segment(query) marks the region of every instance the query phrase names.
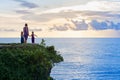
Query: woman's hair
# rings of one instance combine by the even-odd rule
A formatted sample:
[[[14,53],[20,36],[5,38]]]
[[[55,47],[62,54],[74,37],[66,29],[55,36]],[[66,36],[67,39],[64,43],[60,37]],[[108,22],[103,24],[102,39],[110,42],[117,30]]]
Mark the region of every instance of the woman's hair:
[[[21,35],[23,35],[23,31],[21,31]]]
[[[25,22],[25,26],[28,26],[27,22],[26,24]]]

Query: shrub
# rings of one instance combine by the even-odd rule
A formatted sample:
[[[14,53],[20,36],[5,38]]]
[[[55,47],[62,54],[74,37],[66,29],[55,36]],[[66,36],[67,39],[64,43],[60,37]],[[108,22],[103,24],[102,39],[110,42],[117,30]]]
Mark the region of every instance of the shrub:
[[[54,63],[58,63],[64,60],[63,59],[58,53],[55,49],[54,46],[45,46],[45,45],[43,42],[42,45],[34,44],[9,44],[9,46],[4,46],[1,48],[0,49],[0,80],[52,80],[51,76],[50,78],[50,73],[52,68],[54,64]]]

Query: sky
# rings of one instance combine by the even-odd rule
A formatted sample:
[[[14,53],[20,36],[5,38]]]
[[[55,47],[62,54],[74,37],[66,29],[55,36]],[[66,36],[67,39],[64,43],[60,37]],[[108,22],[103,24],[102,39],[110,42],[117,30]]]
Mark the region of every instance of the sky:
[[[23,29],[25,23],[28,23],[30,34],[33,30],[37,36],[40,37],[66,37],[83,37],[81,38],[88,37],[120,37],[120,0],[74,0],[1,0],[0,5],[0,37],[20,37],[20,33]]]

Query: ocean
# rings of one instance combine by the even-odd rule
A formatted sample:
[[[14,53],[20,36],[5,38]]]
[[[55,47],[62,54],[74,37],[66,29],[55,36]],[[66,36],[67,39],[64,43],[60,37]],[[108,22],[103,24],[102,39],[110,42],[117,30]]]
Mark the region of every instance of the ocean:
[[[57,51],[59,51],[59,55],[60,54],[63,56],[64,60],[63,62],[56,64],[55,65],[51,72],[51,77],[52,77],[56,80],[120,80],[120,38],[45,38],[46,44],[49,45],[54,45]],[[20,42],[20,39],[18,38],[0,38],[0,43],[16,43]],[[36,43],[40,43],[41,42],[41,38],[37,38],[39,39],[36,39]],[[28,40],[29,44],[31,42],[30,39]]]

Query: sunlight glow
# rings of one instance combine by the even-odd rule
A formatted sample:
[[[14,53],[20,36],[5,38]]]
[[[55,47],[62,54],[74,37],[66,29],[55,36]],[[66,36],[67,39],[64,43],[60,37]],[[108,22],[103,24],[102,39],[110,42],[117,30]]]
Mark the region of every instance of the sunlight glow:
[[[76,2],[72,3],[72,2],[63,1],[63,0],[57,2],[55,1],[56,0],[39,2],[39,0],[36,0],[37,2],[30,0],[24,1],[11,0],[13,1],[5,0],[0,2],[1,6],[0,13],[0,37],[18,37],[24,26],[24,23],[28,23],[29,27],[29,29],[33,30],[41,37],[120,37],[120,35],[118,35],[120,31],[120,26],[119,28],[120,21],[119,17],[120,11],[120,1],[116,1],[110,0],[111,1],[105,0],[100,0],[102,1],[97,0],[93,0],[89,1],[90,0],[81,1],[78,0],[79,4]],[[59,4],[57,5],[53,5],[53,3]],[[15,5],[10,6],[10,3]],[[93,25],[91,27],[91,25],[93,21]],[[24,3],[27,3],[25,6]],[[106,28],[101,28],[104,27]],[[98,30],[95,29],[97,28]]]

